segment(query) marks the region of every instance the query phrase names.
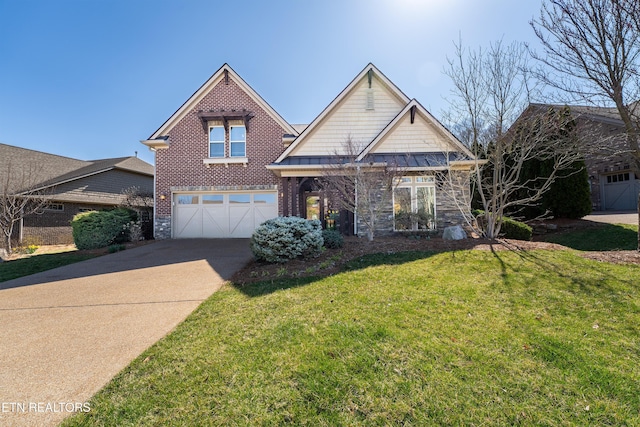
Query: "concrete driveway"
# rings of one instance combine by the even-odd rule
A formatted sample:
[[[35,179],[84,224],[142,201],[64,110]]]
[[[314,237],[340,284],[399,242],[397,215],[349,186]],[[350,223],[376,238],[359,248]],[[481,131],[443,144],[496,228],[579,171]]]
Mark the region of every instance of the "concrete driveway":
[[[638,213],[634,211],[598,211],[584,217],[583,219],[591,221],[598,222],[614,224],[638,224]]]
[[[171,331],[231,276],[252,258],[247,239],[206,240],[170,240],[157,242],[11,281],[0,283],[0,425],[57,425],[62,419],[78,409],[89,410],[87,400],[143,351]]]

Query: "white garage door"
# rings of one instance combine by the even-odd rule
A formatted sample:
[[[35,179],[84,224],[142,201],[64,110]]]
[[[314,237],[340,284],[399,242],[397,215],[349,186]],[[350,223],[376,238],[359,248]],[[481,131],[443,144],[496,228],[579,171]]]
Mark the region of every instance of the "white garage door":
[[[175,193],[174,198],[174,238],[249,238],[256,227],[268,219],[278,216],[277,197],[277,192],[253,192],[215,193]]]

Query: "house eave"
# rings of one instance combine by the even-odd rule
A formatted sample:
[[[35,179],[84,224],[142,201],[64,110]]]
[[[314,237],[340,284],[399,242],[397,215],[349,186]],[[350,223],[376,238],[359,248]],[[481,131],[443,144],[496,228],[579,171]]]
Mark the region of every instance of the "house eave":
[[[475,159],[471,160],[450,161],[450,169],[455,170],[472,170],[479,166],[485,165],[489,160],[480,160]]]
[[[163,139],[153,139],[141,140],[140,142],[144,145],[148,147],[151,151],[155,151],[159,149],[164,149],[169,148],[169,143],[167,139],[161,138]]]

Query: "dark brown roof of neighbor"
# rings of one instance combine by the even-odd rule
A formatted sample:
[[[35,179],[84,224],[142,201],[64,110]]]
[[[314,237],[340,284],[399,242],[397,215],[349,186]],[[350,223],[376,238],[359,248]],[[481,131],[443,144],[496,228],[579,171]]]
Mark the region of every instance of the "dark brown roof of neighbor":
[[[11,171],[11,175],[9,187],[11,192],[19,192],[27,187],[31,188],[38,187],[47,187],[113,169],[123,170],[144,175],[153,176],[154,170],[152,165],[143,161],[136,157],[125,157],[85,161],[23,148],[0,143],[0,174],[2,179],[6,179],[6,171]]]

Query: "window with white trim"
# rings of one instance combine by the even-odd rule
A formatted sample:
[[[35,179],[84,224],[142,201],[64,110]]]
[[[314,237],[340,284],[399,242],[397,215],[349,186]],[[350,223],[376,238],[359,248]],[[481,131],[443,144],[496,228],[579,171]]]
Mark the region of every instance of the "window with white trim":
[[[230,127],[230,157],[246,157],[246,130],[245,126],[239,126],[235,125]]]
[[[214,158],[220,158],[225,157],[225,130],[223,126],[209,126],[209,157]]]
[[[435,176],[416,176],[414,177],[405,177],[399,178],[398,186],[393,192],[394,230],[398,231],[423,230],[431,230],[436,228],[436,217],[435,180]]]

